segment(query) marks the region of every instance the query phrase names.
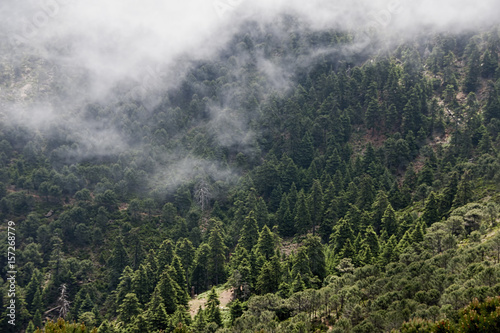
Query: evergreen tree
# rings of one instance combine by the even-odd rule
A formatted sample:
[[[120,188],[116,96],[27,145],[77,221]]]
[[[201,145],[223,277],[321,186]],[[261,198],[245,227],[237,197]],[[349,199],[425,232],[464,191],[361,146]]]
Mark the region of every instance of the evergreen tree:
[[[285,237],[293,236],[295,232],[295,228],[293,219],[288,200],[287,195],[283,195],[281,199],[280,205],[276,215],[278,223],[278,229],[281,235]]]
[[[223,241],[221,228],[218,224],[211,229],[209,240],[208,242],[209,248],[209,262],[207,263],[209,267],[209,273],[212,278],[214,283],[217,285],[224,279],[225,275],[225,257],[226,247]],[[256,224],[255,220],[252,221]]]
[[[183,238],[177,241],[175,252],[179,257],[182,265],[185,271],[185,279],[187,283],[189,280],[189,273],[193,265],[195,257],[195,249],[192,243],[189,239]]]
[[[309,258],[307,254],[307,250],[305,247],[301,247],[293,261],[292,272],[292,277],[295,277],[300,274],[301,277],[306,279],[310,277],[312,275],[309,263]]]
[[[120,281],[116,289],[116,300],[117,304],[121,304],[123,300],[127,294],[132,292],[132,282],[134,274],[132,270],[128,265],[123,271],[122,275],[120,276],[119,281]]]
[[[311,133],[308,130],[303,137],[299,145],[294,153],[294,160],[298,166],[304,168],[308,168],[312,161],[314,156],[314,152],[313,141]]]
[[[470,181],[470,173],[467,169],[467,171],[465,171],[459,184],[458,185],[456,194],[453,202],[453,206],[456,207],[462,206],[470,202],[472,199],[473,194],[472,185]]]
[[[158,295],[162,297],[167,314],[173,314],[177,308],[177,302],[178,297],[177,292],[175,285],[175,281],[171,277],[168,271],[166,269],[161,275],[158,283],[153,293],[158,293]]]
[[[37,308],[33,305],[36,292],[40,293],[41,292],[42,274],[36,267],[33,271],[30,281],[27,286],[26,289],[25,294],[25,298],[27,305],[28,310],[32,313],[34,313],[35,312]]]
[[[196,332],[204,332],[207,324],[204,312],[200,306],[196,315],[195,315],[192,327]]]
[[[423,241],[424,239],[424,223],[422,220],[422,223],[417,223],[414,228],[412,233],[411,234],[411,242],[414,243],[418,243]]]
[[[177,283],[183,292],[187,292],[187,283],[185,275],[185,272],[180,259],[179,256],[175,255],[171,265],[172,271],[172,276],[173,280]]]
[[[172,325],[178,328],[181,327],[188,327],[191,323],[191,319],[190,315],[186,309],[183,305],[179,305],[175,313],[172,315],[171,320]]]
[[[120,320],[125,323],[131,323],[134,318],[139,314],[141,310],[139,302],[135,294],[133,293],[128,293],[120,305],[118,311]]]
[[[116,285],[120,276],[124,269],[129,263],[129,258],[127,253],[125,249],[125,246],[123,242],[123,238],[121,236],[116,238],[110,259],[108,261],[108,266],[112,269],[111,282],[112,285]]]
[[[255,217],[258,223],[259,228],[261,228],[269,224],[269,220],[268,211],[266,204],[263,198],[261,196],[257,201],[257,203],[255,213]]]
[[[323,248],[323,246],[319,237],[312,236],[308,236],[304,242],[304,247],[305,245],[307,255],[309,259],[309,263],[310,269],[312,274],[316,276],[322,281],[327,276],[326,265],[326,260]]]
[[[347,239],[342,249],[339,254],[340,258],[353,258],[355,255],[355,250],[352,243],[350,239]]]
[[[386,211],[389,204],[389,200],[387,195],[385,191],[381,190],[379,190],[372,205],[372,215],[373,225],[375,229],[375,230],[380,231],[381,227],[383,227],[381,224],[383,216]]]
[[[168,328],[170,321],[166,311],[164,299],[161,297],[158,287],[152,294],[150,300],[146,306],[146,310],[144,314],[149,330],[152,331],[164,330]]]
[[[364,237],[361,243],[362,248],[366,243],[370,249],[370,254],[375,257],[377,257],[379,253],[380,249],[379,240],[377,235],[371,226],[368,226],[364,234]]]
[[[256,248],[257,252],[258,252],[264,256],[266,260],[268,260],[274,255],[275,243],[275,239],[274,235],[267,226],[264,226],[261,231],[259,235],[259,237]]]
[[[395,235],[392,235],[384,246],[382,251],[380,255],[380,261],[382,265],[387,265],[388,263],[396,261],[398,259],[398,255],[397,248],[398,244]]]
[[[423,214],[422,215],[422,220],[429,226],[433,223],[438,221],[439,219],[438,205],[435,194],[434,192],[431,192],[427,198]]]
[[[274,293],[278,290],[279,286],[279,281],[276,277],[277,272],[274,271],[274,268],[270,261],[266,261],[263,266],[257,279],[256,286],[256,291],[260,294]]]
[[[214,287],[213,289],[212,287],[211,291],[208,296],[206,306],[206,310],[205,310],[207,321],[210,322],[216,323],[218,327],[222,326],[222,318],[219,306],[220,304],[217,293]]]
[[[484,118],[486,123],[489,123],[492,119],[497,118],[495,119],[500,119],[500,98],[498,92],[498,90],[494,85],[490,86],[489,91],[487,103],[484,109]]]
[[[258,227],[254,212],[250,211],[246,218],[245,218],[243,227],[241,231],[241,236],[239,242],[250,252],[257,243],[259,235],[258,231]]]
[[[345,219],[340,219],[338,223],[334,228],[334,230],[331,236],[330,244],[332,245],[335,252],[338,253],[343,249],[345,244],[348,239],[353,239],[353,234],[352,229],[349,222]]]
[[[26,332],[27,333],[34,333],[35,331],[35,326],[33,322],[34,321],[30,321],[27,327]]]
[[[489,49],[484,52],[482,59],[482,76],[486,78],[492,78],[495,74],[496,70],[498,69],[499,59],[498,54],[494,47],[490,47]]]
[[[387,209],[386,209],[382,218],[382,229],[386,231],[386,232],[389,237],[393,235],[397,234],[398,228],[397,220],[396,218],[394,209],[393,209],[391,204],[388,204]]]
[[[141,264],[138,269],[134,273],[132,277],[132,290],[136,295],[138,299],[141,304],[145,304],[149,299],[151,294],[155,288],[156,282],[155,274],[150,264],[147,261],[145,264]]]
[[[314,180],[309,196],[309,204],[308,204],[310,212],[313,228],[313,235],[315,235],[316,227],[318,225],[320,225],[323,214],[323,193],[322,189],[321,184],[318,180]]]
[[[294,222],[295,228],[299,234],[305,234],[309,229],[311,225],[311,218],[308,207],[306,198],[303,189],[299,193],[295,211],[296,211]]]
[[[197,251],[196,256],[193,272],[192,273],[191,282],[195,289],[200,291],[208,289],[209,281],[209,268],[207,264],[210,259],[210,254],[211,250],[208,244],[204,243],[200,245]]]
[[[468,58],[468,65],[466,77],[464,85],[465,85],[465,90],[467,93],[475,91],[477,88],[479,76],[481,72],[481,67],[480,54],[476,43],[474,42],[467,46],[469,55]]]
[[[293,292],[296,293],[303,291],[306,289],[306,285],[303,279],[302,278],[300,273],[296,275],[294,279],[291,287]]]
[[[171,264],[174,257],[174,246],[173,242],[169,239],[165,239],[160,246],[159,251],[158,249],[157,259],[159,272],[162,272],[165,268],[167,266]]]

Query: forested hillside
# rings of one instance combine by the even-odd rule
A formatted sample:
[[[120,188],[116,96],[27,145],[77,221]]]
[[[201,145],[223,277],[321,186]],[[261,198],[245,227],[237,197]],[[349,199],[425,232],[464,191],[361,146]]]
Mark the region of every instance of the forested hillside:
[[[344,29],[316,30],[292,16],[284,16],[275,24],[246,23],[211,60],[195,60],[173,86],[167,76],[152,89],[147,85],[138,90],[132,79],[118,84],[106,98],[90,99],[89,74],[77,66],[59,66],[52,59],[22,48],[14,55],[0,57],[0,239],[7,240],[9,221],[16,223],[16,327],[8,323],[7,241],[1,241],[2,313],[1,332],[67,332],[72,325],[75,332],[366,332],[492,332],[500,330],[499,300],[500,290],[500,236],[498,222],[500,211],[500,30],[497,26],[455,33],[425,31],[409,39],[382,44],[375,35],[362,49],[356,46],[356,32]],[[204,293],[206,299],[193,318],[190,314],[190,299]],[[231,303],[221,309],[218,291],[230,291]],[[70,82],[78,82],[78,91],[69,91]],[[69,51],[53,46],[61,56]]]

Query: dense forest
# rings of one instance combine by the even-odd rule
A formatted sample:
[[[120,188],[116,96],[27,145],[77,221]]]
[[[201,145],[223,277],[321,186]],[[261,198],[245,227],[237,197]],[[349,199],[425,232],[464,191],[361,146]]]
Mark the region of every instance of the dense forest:
[[[2,290],[0,327],[1,332],[389,332],[500,332],[500,191],[500,28],[496,27],[456,33],[424,32],[407,40],[384,44],[375,35],[362,49],[356,48],[357,32],[348,30],[316,30],[288,15],[269,25],[247,22],[213,60],[196,60],[176,86],[166,89],[137,89],[132,80],[115,87],[110,97],[90,101],[85,89],[88,76],[78,68],[61,68],[42,56],[21,49],[16,56],[0,58],[0,180],[1,240],[8,239],[8,220],[16,224],[16,327],[8,324],[8,288],[7,241],[0,242]],[[29,111],[51,105],[65,110],[56,117],[22,116],[14,122],[7,111],[15,102]],[[67,82],[78,80],[81,90],[74,99]],[[34,130],[32,121],[45,123]],[[221,303],[222,293],[230,298]]]

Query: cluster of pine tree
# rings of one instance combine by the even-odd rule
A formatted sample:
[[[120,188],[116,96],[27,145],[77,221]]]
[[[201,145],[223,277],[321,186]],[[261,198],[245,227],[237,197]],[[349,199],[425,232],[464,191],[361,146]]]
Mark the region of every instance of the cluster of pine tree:
[[[146,111],[141,103],[125,93],[119,102],[92,103],[79,110],[81,116],[111,124],[129,141],[130,149],[113,156],[95,156],[62,123],[53,125],[49,133],[32,133],[21,125],[0,121],[0,218],[17,222],[18,269],[17,328],[30,333],[40,328],[47,332],[328,332],[438,331],[443,332],[470,332],[464,326],[480,325],[484,332],[498,326],[498,299],[488,299],[500,294],[500,237],[498,233],[500,166],[500,29],[455,35],[443,34],[421,37],[379,54],[351,55],[337,51],[352,44],[354,37],[350,32],[312,31],[288,17],[272,28],[249,24],[214,61],[197,63],[179,87],[165,93],[153,111]],[[178,151],[198,162],[196,175],[167,189],[160,174],[177,163]],[[277,91],[258,68],[260,58],[293,72],[293,86],[287,93]],[[2,88],[19,79],[21,64],[0,67]],[[300,61],[320,49],[333,49],[304,68]],[[231,290],[232,302],[221,308],[218,289]],[[205,306],[190,310],[191,296],[205,294]],[[2,294],[7,289],[5,257],[1,262]],[[1,331],[12,331],[3,314],[0,320]],[[55,77],[54,90],[67,78]],[[217,121],[212,120],[214,110],[218,110]],[[5,241],[0,249],[7,253]]]

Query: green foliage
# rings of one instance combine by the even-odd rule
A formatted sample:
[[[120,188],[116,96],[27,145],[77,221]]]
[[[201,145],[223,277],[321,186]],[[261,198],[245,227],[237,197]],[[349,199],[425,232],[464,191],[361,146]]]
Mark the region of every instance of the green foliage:
[[[499,294],[500,239],[497,235],[500,113],[498,50],[500,46],[499,29],[470,31],[466,34],[436,33],[376,53],[371,47],[362,54],[348,55],[328,50],[349,49],[357,40],[356,31],[314,30],[290,16],[267,27],[241,25],[242,33],[234,35],[225,49],[210,60],[193,63],[176,88],[155,92],[156,106],[145,113],[146,102],[127,97],[127,83],[113,90],[116,98],[81,106],[79,112],[68,111],[60,119],[80,117],[112,128],[123,141],[120,152],[95,155],[80,141],[81,136],[54,122],[51,132],[5,121],[0,124],[0,218],[15,222],[19,269],[19,330],[33,332],[47,318],[61,317],[86,323],[47,322],[45,332],[81,331],[124,332],[306,331],[367,332],[397,330],[408,332],[496,331],[498,300],[486,298]],[[36,57],[26,57],[21,64],[0,65],[6,94],[30,73],[49,78],[55,85],[64,87],[64,69],[44,73],[45,63]],[[280,68],[286,64],[289,75],[286,93],[279,92],[262,71],[262,63]],[[189,296],[211,289],[205,310],[200,309],[192,322],[188,312]],[[235,297],[228,313],[222,311],[214,287],[227,282]],[[321,50],[322,57],[310,57],[313,50]]]

